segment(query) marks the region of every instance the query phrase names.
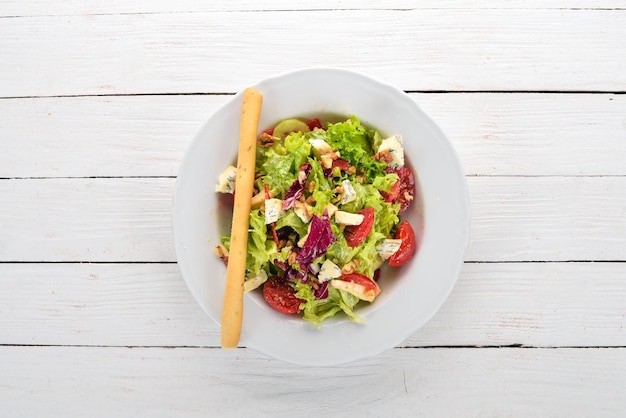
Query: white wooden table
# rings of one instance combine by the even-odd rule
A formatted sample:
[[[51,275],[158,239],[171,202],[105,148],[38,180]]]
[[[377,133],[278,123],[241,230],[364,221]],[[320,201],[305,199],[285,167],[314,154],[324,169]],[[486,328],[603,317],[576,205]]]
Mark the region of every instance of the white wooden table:
[[[238,1],[3,0],[0,6],[0,417],[234,416],[494,416],[623,416],[626,408],[626,3],[622,0],[424,2],[347,0],[340,2]],[[363,361],[332,368],[305,368],[277,361],[246,348],[229,351],[219,349],[219,329],[196,304],[181,278],[173,249],[170,222],[171,197],[180,160],[200,125],[235,92],[275,73],[309,66],[336,66],[365,72],[406,90],[449,136],[462,161],[470,189],[472,220],[470,243],[460,278],[449,299],[434,318],[399,347]]]

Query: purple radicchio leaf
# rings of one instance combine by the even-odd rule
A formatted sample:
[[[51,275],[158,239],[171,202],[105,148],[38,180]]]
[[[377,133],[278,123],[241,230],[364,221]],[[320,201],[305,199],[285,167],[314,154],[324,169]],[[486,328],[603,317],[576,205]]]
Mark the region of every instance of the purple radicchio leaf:
[[[285,194],[282,206],[282,210],[287,210],[294,206],[295,202],[302,196],[305,184],[312,167],[310,163],[305,163],[300,166],[298,175]]]
[[[312,261],[325,254],[331,244],[335,242],[336,238],[333,234],[327,211],[325,210],[321,218],[315,215],[314,214],[311,220],[310,231],[306,240],[303,246],[297,255],[296,260],[302,269],[308,269],[308,267]]]
[[[313,293],[315,297],[316,300],[325,299],[328,297],[329,293],[328,291],[329,281],[328,281],[321,283],[319,288],[318,290],[314,290]]]

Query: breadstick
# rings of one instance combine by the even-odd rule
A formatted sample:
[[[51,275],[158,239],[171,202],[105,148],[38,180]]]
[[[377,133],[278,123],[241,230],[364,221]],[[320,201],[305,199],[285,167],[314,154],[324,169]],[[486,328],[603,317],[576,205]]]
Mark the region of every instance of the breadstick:
[[[243,315],[243,299],[248,237],[249,219],[255,172],[257,132],[263,96],[258,91],[252,88],[247,88],[243,94],[240,127],[240,138],[238,154],[233,215],[231,230],[231,238],[221,325],[221,348],[236,348],[239,342],[241,331]]]

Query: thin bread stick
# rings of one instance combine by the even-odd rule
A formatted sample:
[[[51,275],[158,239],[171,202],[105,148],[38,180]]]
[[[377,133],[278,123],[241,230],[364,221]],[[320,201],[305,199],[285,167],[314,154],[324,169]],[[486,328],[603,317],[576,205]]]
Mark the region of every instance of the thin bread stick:
[[[240,339],[243,315],[243,299],[248,237],[249,219],[255,172],[257,133],[263,96],[254,88],[247,88],[243,94],[240,127],[240,138],[238,154],[233,215],[231,230],[231,237],[221,325],[221,346],[228,349],[237,347]]]

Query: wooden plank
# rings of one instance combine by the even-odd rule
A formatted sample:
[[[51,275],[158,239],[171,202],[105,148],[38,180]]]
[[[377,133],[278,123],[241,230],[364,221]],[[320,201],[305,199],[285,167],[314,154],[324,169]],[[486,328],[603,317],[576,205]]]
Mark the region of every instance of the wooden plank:
[[[459,10],[395,10],[370,10],[298,11],[175,13],[25,17],[4,19],[0,31],[0,55],[4,57],[0,72],[0,97],[189,92],[234,92],[271,75],[293,69],[314,66],[336,66],[363,71],[406,90],[557,90],[626,91],[626,75],[617,57],[626,55],[626,13],[612,10],[501,10],[497,9]]]
[[[103,416],[251,416],[259,417],[324,415],[355,416],[416,416],[590,416],[599,417],[619,416],[626,406],[624,395],[626,357],[625,349],[402,349],[392,350],[372,359],[330,368],[293,366],[269,359],[247,350],[132,348],[37,347],[0,347],[1,385],[4,416],[48,416]],[[313,397],[303,405],[303,393],[309,393],[315,387]],[[76,400],[68,403],[68,393]]]
[[[188,290],[175,264],[0,264],[0,344],[119,346],[183,346],[220,347],[219,328],[200,308]],[[518,344],[535,347],[610,346],[626,346],[626,318],[624,314],[626,263],[536,263],[486,264],[464,264],[456,285],[448,299],[432,320],[403,343],[402,347],[448,346],[505,346]],[[206,280],[224,280],[223,276],[214,276]]]
[[[471,94],[451,95],[422,94],[413,96],[416,101],[441,127],[454,145],[467,175],[539,176],[544,175],[574,176],[583,175],[624,175],[626,170],[626,96],[621,95],[571,94]]]
[[[466,260],[479,261],[518,261],[623,260],[626,236],[626,177],[563,177],[515,178],[497,177],[485,178],[467,178],[470,190],[470,213],[471,219],[470,244],[466,254]]]
[[[0,206],[0,254],[3,260],[18,261],[175,261],[171,227],[171,204],[175,179],[111,179],[8,180],[0,182],[0,201],[12,204]]]
[[[0,137],[5,138],[0,156],[0,178],[27,177],[176,176],[181,159],[195,134],[212,114],[232,96],[141,96],[46,98],[0,100],[0,112],[7,121],[22,121],[0,125]],[[503,93],[452,94],[410,94],[417,104],[439,124],[454,145],[467,175],[626,175],[626,125],[623,118],[626,113],[626,95]]]
[[[148,176],[175,176],[186,149],[201,126],[213,113],[232,96],[149,96],[60,98],[0,100],[0,110],[8,119],[21,122],[0,125],[0,137],[6,138],[0,158],[0,177],[7,178],[13,177]]]
[[[134,13],[210,12],[225,11],[261,11],[300,10],[344,10],[355,9],[359,10],[430,9],[579,9],[618,9],[624,6],[623,2],[616,0],[603,0],[553,1],[547,2],[538,0],[530,1],[505,0],[496,2],[477,0],[463,2],[454,0],[434,0],[415,2],[404,0],[379,0],[375,2],[365,2],[358,0],[346,0],[339,2],[329,0],[317,1],[313,3],[295,2],[288,0],[277,0],[261,2],[252,0],[242,1],[222,1],[200,2],[196,0],[181,0],[174,2],[163,0],[154,0],[150,2],[127,2],[119,0],[112,0],[105,2],[94,0],[72,0],[60,2],[51,2],[43,0],[20,1],[16,0],[5,0],[0,11],[0,17],[46,16],[55,15],[88,15]]]
[[[409,346],[438,345],[465,345],[490,346],[519,344],[529,346],[553,347],[574,346],[626,346],[626,319],[623,302],[626,298],[626,263],[522,263],[480,264],[465,264],[453,292],[437,314],[422,330],[416,333],[404,343]]]
[[[172,346],[219,346],[219,329],[193,299],[182,278],[176,264],[106,264],[79,263],[75,264],[0,264],[0,299],[2,303],[0,313],[0,344],[73,345],[138,346],[149,345]]]
[[[75,261],[86,262],[109,261],[175,261],[171,232],[171,202],[175,178],[59,178],[55,179],[16,179],[0,181],[0,201],[12,203],[0,207],[0,261]],[[626,244],[626,177],[468,177],[471,204],[470,211],[472,220],[466,261],[597,261],[624,260],[623,248]]]

